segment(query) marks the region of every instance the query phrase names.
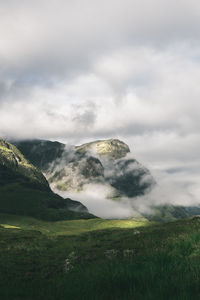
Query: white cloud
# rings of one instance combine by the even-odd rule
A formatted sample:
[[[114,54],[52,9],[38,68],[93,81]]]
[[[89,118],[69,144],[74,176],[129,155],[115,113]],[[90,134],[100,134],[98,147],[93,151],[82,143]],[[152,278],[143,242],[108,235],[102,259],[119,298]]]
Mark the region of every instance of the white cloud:
[[[125,200],[121,202],[116,202],[108,199],[107,196],[111,191],[111,187],[99,184],[89,184],[84,187],[84,192],[80,193],[74,192],[63,192],[57,191],[58,193],[64,197],[70,197],[71,199],[75,199],[79,201],[85,205],[89,210],[89,212],[99,217],[106,218],[125,218],[129,217],[138,216],[139,214],[132,209],[131,205],[127,199],[123,199]]]

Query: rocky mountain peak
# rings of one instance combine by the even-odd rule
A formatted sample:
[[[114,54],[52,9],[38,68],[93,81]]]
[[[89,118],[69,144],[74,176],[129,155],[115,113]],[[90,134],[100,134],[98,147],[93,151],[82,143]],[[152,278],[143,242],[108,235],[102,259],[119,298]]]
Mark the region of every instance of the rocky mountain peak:
[[[79,153],[83,153],[90,152],[96,154],[97,154],[100,156],[106,156],[110,158],[117,159],[125,157],[130,150],[127,144],[117,139],[110,139],[106,140],[99,140],[84,144],[76,147],[76,151]]]

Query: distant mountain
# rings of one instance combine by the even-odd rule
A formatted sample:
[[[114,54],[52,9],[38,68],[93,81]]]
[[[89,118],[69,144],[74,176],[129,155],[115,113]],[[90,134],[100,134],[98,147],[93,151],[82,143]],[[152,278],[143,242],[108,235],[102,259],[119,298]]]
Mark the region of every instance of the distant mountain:
[[[48,220],[73,219],[86,218],[95,217],[88,213],[86,207],[79,202],[68,199],[64,199],[58,195],[54,194],[50,188],[48,183],[42,172],[30,163],[15,146],[1,139],[0,140],[0,212],[34,216],[35,217]]]
[[[153,209],[153,213],[149,214],[144,214],[143,216],[150,221],[159,222],[169,222],[174,221],[180,219],[188,218],[195,215],[195,214],[189,212],[186,207],[180,206],[167,205],[164,205],[160,206],[152,207]]]

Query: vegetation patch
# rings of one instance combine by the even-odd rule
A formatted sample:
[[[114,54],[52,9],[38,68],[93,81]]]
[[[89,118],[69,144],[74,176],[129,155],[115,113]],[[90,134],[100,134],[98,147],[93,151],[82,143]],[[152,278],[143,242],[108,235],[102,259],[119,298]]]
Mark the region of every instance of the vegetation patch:
[[[0,227],[0,295],[1,299],[51,299],[114,299],[199,299],[200,293],[199,281],[200,277],[200,217],[163,224],[142,223],[132,220],[127,221],[119,220],[103,220],[99,219],[70,221],[48,222],[41,221],[31,218],[7,215],[0,215],[0,223],[22,228],[20,229],[4,228]]]

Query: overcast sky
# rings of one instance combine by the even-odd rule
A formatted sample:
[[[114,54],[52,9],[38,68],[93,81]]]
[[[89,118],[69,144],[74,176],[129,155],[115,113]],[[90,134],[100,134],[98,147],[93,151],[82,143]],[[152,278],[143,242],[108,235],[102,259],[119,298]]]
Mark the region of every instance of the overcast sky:
[[[64,141],[68,143],[77,144],[95,139],[118,138],[128,143],[135,157],[151,169],[152,173],[165,172],[186,186],[190,185],[190,192],[199,195],[200,163],[200,5],[199,0],[75,0],[0,0],[0,136],[4,138],[41,138]]]

